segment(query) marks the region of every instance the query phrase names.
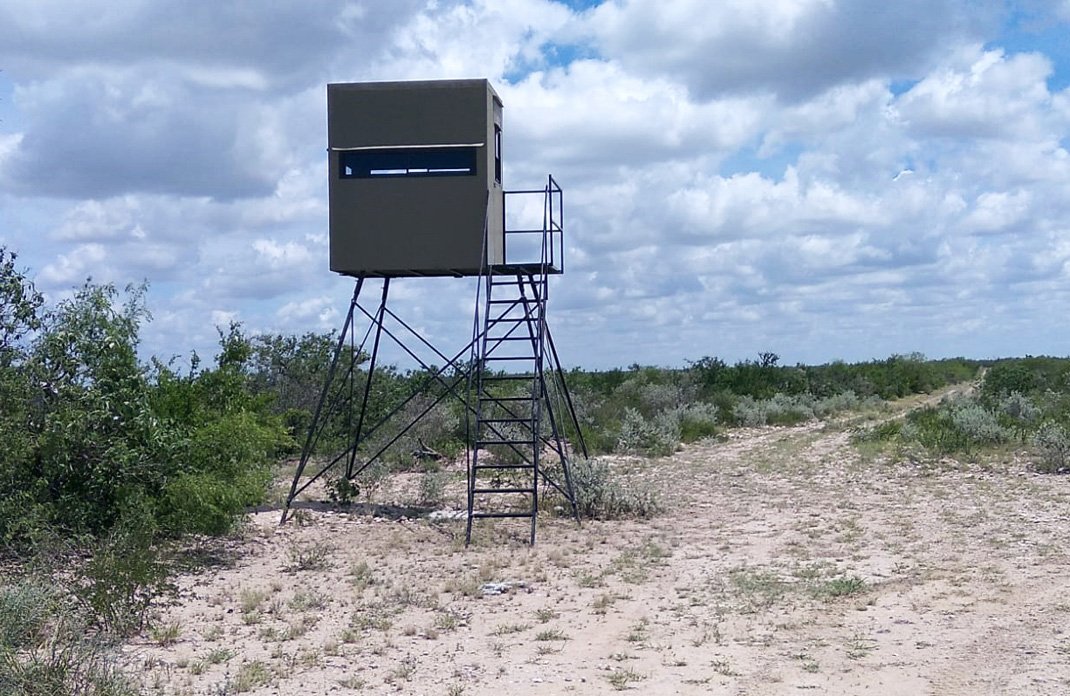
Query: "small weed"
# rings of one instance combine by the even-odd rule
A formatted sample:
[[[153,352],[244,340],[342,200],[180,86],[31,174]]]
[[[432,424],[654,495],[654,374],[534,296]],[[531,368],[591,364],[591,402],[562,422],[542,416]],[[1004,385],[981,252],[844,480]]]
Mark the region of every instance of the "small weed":
[[[285,641],[294,640],[307,634],[318,622],[318,617],[307,615],[302,615],[294,621],[290,622],[285,630],[280,636],[280,640]]]
[[[732,667],[730,663],[727,659],[714,659],[710,664],[714,671],[724,676],[740,676]]]
[[[416,662],[411,658],[406,658],[392,671],[387,676],[386,681],[391,684],[398,680],[409,682],[416,673]]]
[[[260,661],[254,661],[241,666],[233,680],[227,685],[236,693],[243,693],[271,683],[273,679],[273,674],[266,664]]]
[[[856,576],[851,576],[831,579],[821,583],[813,588],[813,593],[815,597],[833,598],[853,596],[863,593],[868,589],[865,580]]]
[[[538,632],[535,637],[535,640],[540,642],[551,641],[563,641],[568,639],[566,635],[561,631],[556,629],[549,629]]]
[[[481,586],[482,584],[477,576],[468,574],[449,578],[444,585],[444,591],[453,594],[472,598],[481,596]]]
[[[551,609],[543,608],[536,611],[535,616],[539,623],[546,623],[554,619],[559,617],[559,614]]]
[[[457,629],[460,624],[460,621],[456,615],[449,612],[443,612],[436,615],[434,623],[435,628],[444,631],[452,631]]]
[[[366,560],[362,560],[352,564],[349,573],[351,583],[359,590],[361,590],[374,584],[375,580],[372,569]]]
[[[640,643],[645,642],[648,638],[648,629],[649,621],[644,618],[632,626],[625,638],[625,640],[629,642]]]
[[[608,608],[613,605],[617,598],[614,594],[608,593],[601,593],[592,603],[592,608],[595,614],[603,615],[607,613]]]
[[[604,580],[602,574],[594,574],[586,570],[582,570],[574,574],[577,585],[582,588],[592,588],[605,586]]]
[[[876,641],[866,638],[860,635],[856,635],[847,641],[846,646],[846,654],[849,659],[861,659],[869,655],[872,651],[876,649]]]
[[[630,684],[643,680],[644,676],[632,669],[618,668],[607,675],[606,679],[613,688],[618,691],[628,689]]]
[[[731,573],[730,578],[737,589],[745,598],[747,602],[747,610],[751,613],[771,607],[785,595],[788,586],[775,572],[742,568]]]
[[[801,653],[794,656],[800,663],[800,667],[804,672],[811,673],[816,673],[820,671],[820,666],[818,662],[809,655],[805,653]]]
[[[262,590],[255,590],[247,589],[241,591],[239,600],[240,602],[240,610],[242,614],[249,614],[258,611],[261,605],[265,600],[267,596],[266,592]]]
[[[716,625],[712,627],[704,626],[701,630],[691,641],[692,647],[700,647],[705,644],[712,638],[716,644],[721,644],[722,638],[719,625]]]
[[[204,659],[204,662],[211,664],[220,664],[228,661],[235,656],[235,652],[226,648],[218,648],[210,651]]]
[[[287,551],[288,564],[282,569],[288,572],[315,571],[325,570],[330,567],[332,555],[334,551],[333,547],[323,542],[312,542],[312,543],[292,545]]]
[[[519,623],[514,624],[502,624],[496,627],[492,634],[496,636],[501,636],[519,633],[531,628],[531,624]]]
[[[326,595],[321,594],[308,590],[300,590],[291,598],[288,604],[290,608],[296,611],[301,612],[313,610],[318,611],[324,609],[328,603],[328,599]]]
[[[174,621],[161,625],[151,627],[149,631],[151,640],[161,646],[165,647],[170,646],[177,642],[181,635],[181,625],[178,621]]]

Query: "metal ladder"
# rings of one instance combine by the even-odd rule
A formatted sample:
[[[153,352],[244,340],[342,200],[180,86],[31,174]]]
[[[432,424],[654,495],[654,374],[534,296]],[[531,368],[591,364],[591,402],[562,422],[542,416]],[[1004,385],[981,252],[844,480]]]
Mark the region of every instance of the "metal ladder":
[[[475,435],[469,481],[466,543],[470,542],[473,519],[527,518],[530,524],[530,542],[534,543],[539,494],[540,458],[543,442],[541,431],[545,388],[543,373],[546,340],[545,307],[546,273],[490,276],[487,281],[483,329],[477,358]]]

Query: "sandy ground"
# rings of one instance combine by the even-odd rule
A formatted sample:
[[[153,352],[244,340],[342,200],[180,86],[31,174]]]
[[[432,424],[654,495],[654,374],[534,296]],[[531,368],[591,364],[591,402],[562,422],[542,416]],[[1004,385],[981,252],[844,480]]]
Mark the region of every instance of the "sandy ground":
[[[625,689],[644,694],[1070,694],[1070,518],[1070,478],[1036,475],[1013,450],[988,463],[890,461],[885,455],[862,456],[850,442],[851,423],[810,423],[799,427],[734,430],[727,441],[689,445],[670,458],[614,460],[622,477],[657,489],[667,510],[649,521],[575,522],[543,514],[534,549],[522,544],[523,525],[485,523],[473,548],[463,548],[464,522],[392,515],[384,508],[366,507],[343,513],[312,504],[280,528],[278,510],[253,514],[244,535],[221,550],[215,564],[180,580],[182,595],[126,653],[151,694],[603,694]],[[484,594],[487,583],[507,583],[502,594]]]

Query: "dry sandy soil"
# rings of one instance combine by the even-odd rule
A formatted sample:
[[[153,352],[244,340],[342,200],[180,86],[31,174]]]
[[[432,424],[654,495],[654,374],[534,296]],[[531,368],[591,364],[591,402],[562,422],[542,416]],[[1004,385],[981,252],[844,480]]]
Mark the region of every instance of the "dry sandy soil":
[[[614,466],[629,482],[657,489],[666,511],[647,521],[583,522],[542,515],[535,548],[523,545],[524,529],[486,522],[471,549],[463,546],[464,522],[394,514],[370,505],[345,513],[310,504],[282,528],[277,510],[253,514],[245,532],[218,555],[218,563],[180,579],[179,601],[161,608],[153,629],[126,650],[133,670],[142,673],[149,694],[601,694],[624,690],[645,694],[1070,694],[1070,518],[1070,478],[1032,474],[1026,461],[1011,450],[990,462],[922,461],[859,453],[850,441],[852,422],[813,423],[797,427],[732,430],[727,441],[692,444],[668,459],[614,459]],[[484,594],[487,583],[508,583],[502,594]]]

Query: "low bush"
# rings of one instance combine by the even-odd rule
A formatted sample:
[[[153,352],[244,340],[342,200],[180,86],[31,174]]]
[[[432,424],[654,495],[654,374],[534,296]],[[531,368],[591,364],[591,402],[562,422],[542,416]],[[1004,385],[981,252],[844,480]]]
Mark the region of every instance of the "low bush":
[[[1035,464],[1036,469],[1043,473],[1065,473],[1070,470],[1070,434],[1064,426],[1055,422],[1046,422],[1040,426],[1031,439],[1032,444],[1037,450],[1040,458]]]
[[[680,436],[681,441],[687,443],[718,435],[718,422],[719,410],[714,404],[703,402],[696,402],[674,409],[671,413],[679,424]]]
[[[996,414],[988,410],[980,403],[973,401],[962,401],[953,404],[948,408],[952,424],[966,437],[967,447],[982,445],[998,444],[1007,441],[1009,433],[999,422]]]
[[[748,396],[741,397],[735,405],[733,412],[735,422],[745,427],[756,427],[766,425],[793,425],[813,419],[815,415],[811,397],[807,395],[790,395],[779,393],[768,399],[758,399]]]
[[[607,462],[597,459],[580,459],[572,463],[570,470],[573,488],[579,513],[584,518],[605,520],[627,518],[648,518],[658,513],[662,509],[654,492],[645,486],[632,482],[626,485],[619,480]]]
[[[616,450],[623,453],[653,456],[666,456],[674,452],[680,440],[680,423],[672,413],[663,412],[649,419],[636,410],[630,408],[625,411],[621,424]]]
[[[1018,424],[1027,424],[1032,423],[1040,417],[1042,412],[1029,397],[1017,391],[1013,391],[999,401],[998,410],[1012,421]]]
[[[115,636],[107,631],[94,630],[86,617],[68,603],[51,582],[30,578],[16,584],[0,584],[0,696],[55,696],[59,694],[78,694],[108,696],[133,696],[140,691],[121,671],[119,645]]]

